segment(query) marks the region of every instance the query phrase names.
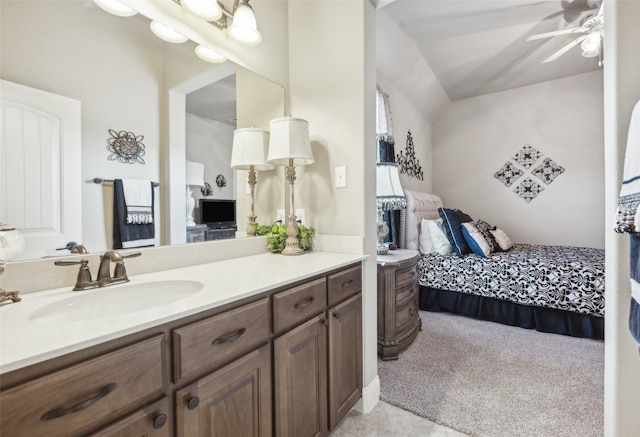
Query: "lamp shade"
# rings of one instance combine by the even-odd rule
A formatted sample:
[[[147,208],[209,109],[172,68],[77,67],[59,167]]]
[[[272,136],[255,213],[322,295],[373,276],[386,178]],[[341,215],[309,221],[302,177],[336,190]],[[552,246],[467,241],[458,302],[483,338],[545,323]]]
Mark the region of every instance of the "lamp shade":
[[[376,194],[378,206],[383,209],[400,209],[406,206],[406,199],[400,181],[398,167],[396,163],[377,163]]]
[[[233,15],[232,24],[228,30],[231,37],[237,41],[250,46],[259,44],[262,38],[261,35],[257,29],[256,19],[252,7],[249,5],[247,0],[243,0],[237,7]]]
[[[123,4],[117,0],[93,0],[97,5],[104,10],[114,15],[122,17],[130,17],[136,15],[137,11]]]
[[[186,185],[198,186],[202,187],[204,184],[204,164],[186,160]]]
[[[312,164],[315,160],[312,153],[309,136],[308,122],[304,119],[288,117],[282,117],[271,120],[270,125],[270,131],[269,150],[267,160],[268,163],[279,165],[289,165],[289,160],[293,159],[293,166],[302,166]]]
[[[231,160],[231,167],[235,169],[244,170],[249,170],[253,164],[255,170],[270,170],[276,167],[266,161],[269,142],[269,133],[265,130],[254,128],[242,128],[234,131],[233,146]]]
[[[220,19],[223,14],[222,10],[218,4],[216,0],[180,0],[183,7],[192,13],[206,20],[211,21],[216,21]]]

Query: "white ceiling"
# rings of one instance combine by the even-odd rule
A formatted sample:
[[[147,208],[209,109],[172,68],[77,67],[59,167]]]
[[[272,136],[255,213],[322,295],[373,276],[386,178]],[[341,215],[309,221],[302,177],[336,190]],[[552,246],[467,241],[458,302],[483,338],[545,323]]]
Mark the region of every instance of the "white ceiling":
[[[186,95],[186,112],[236,127],[236,76],[233,74],[206,86]]]
[[[579,45],[553,62],[542,64],[542,61],[573,40],[577,35],[567,35],[527,42],[527,36],[578,26],[584,16],[597,11],[597,0],[379,0],[377,6],[396,22],[415,43],[448,96],[453,101],[587,72],[599,69],[597,58],[583,58]]]

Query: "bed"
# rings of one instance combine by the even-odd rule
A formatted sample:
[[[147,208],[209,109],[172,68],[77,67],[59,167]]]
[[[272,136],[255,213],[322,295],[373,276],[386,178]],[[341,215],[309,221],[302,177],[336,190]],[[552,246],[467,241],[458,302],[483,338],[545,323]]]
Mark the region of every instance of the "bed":
[[[422,226],[435,236],[432,225],[442,218],[438,209],[443,207],[442,200],[436,195],[406,189],[407,207],[401,214],[400,239],[402,248],[422,251],[418,264],[420,309],[428,311],[445,311],[479,319],[551,333],[596,339],[604,339],[604,251],[600,249],[565,246],[548,246],[528,244],[514,244],[506,251],[482,252],[483,247],[475,246],[472,252],[461,255],[454,249],[452,254],[443,254],[444,250],[426,248]],[[499,229],[492,228],[492,236],[501,236]],[[473,239],[465,229],[466,238],[473,245]],[[475,226],[463,225],[470,230]],[[445,230],[448,222],[445,214]]]

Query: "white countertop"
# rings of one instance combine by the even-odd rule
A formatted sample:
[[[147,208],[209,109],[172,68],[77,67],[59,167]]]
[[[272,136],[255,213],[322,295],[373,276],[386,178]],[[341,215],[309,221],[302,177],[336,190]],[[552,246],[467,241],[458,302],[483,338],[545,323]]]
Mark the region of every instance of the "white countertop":
[[[301,256],[286,256],[268,253],[146,274],[131,276],[130,283],[75,292],[68,287],[24,294],[21,302],[0,305],[0,375],[8,372],[146,329],[155,326],[229,303],[363,260],[367,256],[349,254],[311,251]],[[190,296],[165,305],[113,317],[84,321],[67,321],[60,323],[44,320],[30,320],[29,315],[43,306],[83,293],[108,293],[117,287],[148,282],[190,279],[204,284],[203,289]],[[149,301],[153,301],[153,294],[149,293]]]

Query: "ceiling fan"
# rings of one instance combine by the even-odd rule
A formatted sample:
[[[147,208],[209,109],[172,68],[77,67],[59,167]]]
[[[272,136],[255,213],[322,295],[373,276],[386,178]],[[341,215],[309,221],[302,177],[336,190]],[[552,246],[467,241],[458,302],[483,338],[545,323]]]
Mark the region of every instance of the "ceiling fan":
[[[568,34],[580,35],[564,46],[559,50],[544,60],[542,63],[546,63],[551,62],[557,59],[576,45],[581,44],[582,57],[593,57],[600,56],[603,34],[603,8],[602,1],[600,1],[598,12],[589,13],[582,19],[579,27],[570,28],[561,30],[533,35],[527,38],[527,41],[531,41]],[[599,60],[599,65],[602,65],[601,56]],[[598,4],[593,0],[594,7]]]

